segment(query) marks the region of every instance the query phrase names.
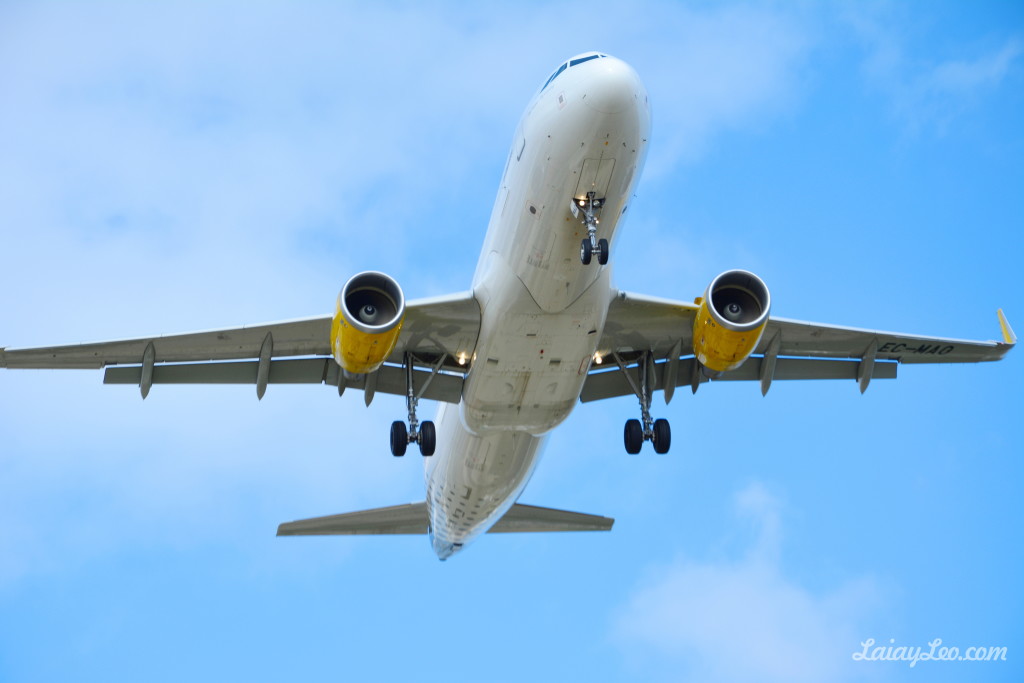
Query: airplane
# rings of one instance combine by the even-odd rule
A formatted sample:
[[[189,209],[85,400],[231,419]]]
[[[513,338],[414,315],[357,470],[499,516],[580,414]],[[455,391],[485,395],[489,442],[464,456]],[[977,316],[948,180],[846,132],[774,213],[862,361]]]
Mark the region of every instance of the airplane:
[[[633,394],[639,401],[639,417],[625,421],[624,450],[637,455],[648,440],[657,454],[670,451],[670,422],[652,415],[654,392],[661,391],[667,405],[678,387],[725,381],[756,381],[765,395],[775,380],[855,379],[862,394],[873,379],[895,379],[897,364],[999,361],[1017,342],[1002,310],[997,311],[1003,340],[984,342],[918,336],[805,322],[772,316],[769,288],[757,275],[741,269],[720,273],[693,302],[644,296],[617,289],[611,283],[610,252],[640,176],[648,149],[651,118],[647,92],[634,69],[617,57],[588,51],[560,64],[532,98],[517,125],[470,290],[447,296],[407,301],[397,280],[373,270],[353,275],[340,290],[333,315],[186,334],[39,348],[0,348],[0,368],[105,368],[104,383],[137,385],[145,399],[154,384],[253,384],[260,400],[271,383],[308,383],[361,392],[368,407],[377,392],[405,396],[407,417],[391,424],[390,453],[402,457],[413,443],[425,458],[425,501],[280,524],[277,535],[426,534],[438,559],[448,559],[484,533],[611,530],[613,518],[527,505],[517,502],[536,467],[545,438],[581,403]],[[418,419],[420,400],[440,402],[435,421]]]

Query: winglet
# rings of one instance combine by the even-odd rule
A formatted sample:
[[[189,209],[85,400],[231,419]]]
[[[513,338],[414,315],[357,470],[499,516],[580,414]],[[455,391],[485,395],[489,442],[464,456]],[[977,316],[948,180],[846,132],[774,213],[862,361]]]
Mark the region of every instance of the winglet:
[[[997,311],[1004,342],[1009,345],[1013,345],[1016,343],[1017,339],[1005,316],[1002,309],[998,309]]]

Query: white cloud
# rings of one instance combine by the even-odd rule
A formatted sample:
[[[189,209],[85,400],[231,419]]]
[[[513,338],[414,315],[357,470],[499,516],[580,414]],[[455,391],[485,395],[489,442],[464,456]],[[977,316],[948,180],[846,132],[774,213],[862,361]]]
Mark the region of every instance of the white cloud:
[[[524,13],[513,23],[489,9],[387,8],[342,4],[233,6],[198,2],[182,7],[116,4],[0,6],[0,80],[5,107],[0,107],[0,185],[1,289],[8,293],[0,323],[0,344],[15,346],[82,341],[237,325],[328,312],[341,281],[354,270],[375,266],[398,276],[410,297],[465,289],[473,263],[449,261],[457,246],[476,256],[516,118],[552,66],[569,55],[598,47],[633,62],[653,92],[660,163],[666,168],[698,155],[722,128],[759,124],[762,113],[784,106],[809,43],[799,22],[783,13],[747,7],[698,11],[662,2],[567,34],[565,16],[619,16],[618,6],[569,2]],[[87,481],[104,501],[83,503],[72,515],[85,525],[136,540],[155,524],[203,538],[206,516],[242,499],[232,482],[250,482],[254,491],[283,479],[325,505],[308,513],[341,512],[371,482],[393,492],[404,477],[419,487],[419,473],[381,469],[387,425],[400,403],[364,413],[357,396],[333,400],[321,386],[288,410],[278,404],[288,393],[274,390],[258,408],[251,391],[173,389],[129,404],[119,388],[100,386],[99,372],[73,378],[12,373],[1,378],[3,463],[10,475],[0,487],[6,517],[28,521],[0,538],[5,561],[26,571],[44,561],[30,552],[26,540],[65,556],[79,533],[39,510],[44,500],[63,499]],[[320,458],[279,458],[290,443]],[[277,419],[282,436],[271,443],[259,427]],[[25,400],[35,392],[59,393],[61,401]]]
[[[740,559],[703,562],[682,558],[668,566],[652,569],[620,614],[615,625],[615,638],[635,656],[652,651],[657,656],[644,659],[649,662],[662,656],[674,679],[717,681],[838,681],[865,672],[851,668],[851,655],[863,634],[856,627],[880,597],[875,581],[866,577],[851,579],[830,592],[814,592],[782,574],[780,559],[782,529],[779,499],[757,482],[737,493],[735,501],[736,513],[753,523],[754,536]]]
[[[902,14],[908,10],[902,7],[855,4],[848,8],[845,17],[847,25],[852,28],[866,50],[863,67],[868,83],[888,95],[895,116],[913,133],[930,129],[943,134],[950,124],[971,108],[979,98],[990,94],[999,88],[1019,64],[1024,48],[1020,37],[1010,36],[998,44],[992,44],[980,54],[945,57],[937,55],[934,46],[916,44],[920,37],[908,27],[915,27],[919,34],[923,28]]]
[[[973,60],[951,60],[939,64],[923,77],[922,81],[929,90],[954,94],[968,93],[979,88],[995,87],[999,84],[1024,50],[1019,40],[1011,39],[996,51]]]
[[[638,63],[651,95],[656,144],[644,175],[649,178],[669,173],[678,162],[692,162],[704,155],[710,143],[723,131],[741,129],[759,130],[790,106],[798,96],[800,83],[816,42],[816,30],[798,13],[743,5],[698,11],[685,8],[665,8],[664,21],[655,30],[672,34],[674,49],[669,55],[661,51],[664,41],[651,41],[660,51],[642,55]]]

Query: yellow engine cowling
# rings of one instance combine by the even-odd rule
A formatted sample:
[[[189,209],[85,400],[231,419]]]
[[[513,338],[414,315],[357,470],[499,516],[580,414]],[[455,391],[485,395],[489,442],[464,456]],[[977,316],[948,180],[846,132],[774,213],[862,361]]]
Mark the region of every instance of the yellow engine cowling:
[[[715,373],[728,371],[739,367],[755,349],[764,331],[768,320],[770,307],[770,295],[767,287],[762,280],[752,273],[741,270],[725,271],[715,278],[707,288],[694,321],[693,336],[693,348],[696,358],[705,368]]]
[[[361,374],[375,371],[392,352],[400,334],[405,311],[404,294],[396,281],[382,272],[368,271],[356,275],[349,279],[340,292],[331,330],[331,346],[334,358],[340,366],[350,373]]]

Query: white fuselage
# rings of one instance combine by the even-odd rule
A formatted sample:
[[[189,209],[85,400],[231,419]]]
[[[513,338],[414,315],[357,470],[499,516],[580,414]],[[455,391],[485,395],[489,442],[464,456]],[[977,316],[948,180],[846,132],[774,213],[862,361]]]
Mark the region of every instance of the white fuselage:
[[[442,404],[436,418],[438,453],[426,463],[426,483],[432,543],[436,554],[444,560],[495,523],[518,498],[535,468],[546,433],[565,420],[577,402],[599,340],[613,293],[608,266],[580,263],[580,243],[587,235],[586,226],[570,211],[570,203],[592,191],[604,202],[597,236],[614,245],[617,228],[631,198],[645,158],[650,122],[646,91],[632,67],[614,58],[588,53],[575,58],[532,99],[518,125],[473,282],[473,291],[482,312],[479,338],[459,406]]]

